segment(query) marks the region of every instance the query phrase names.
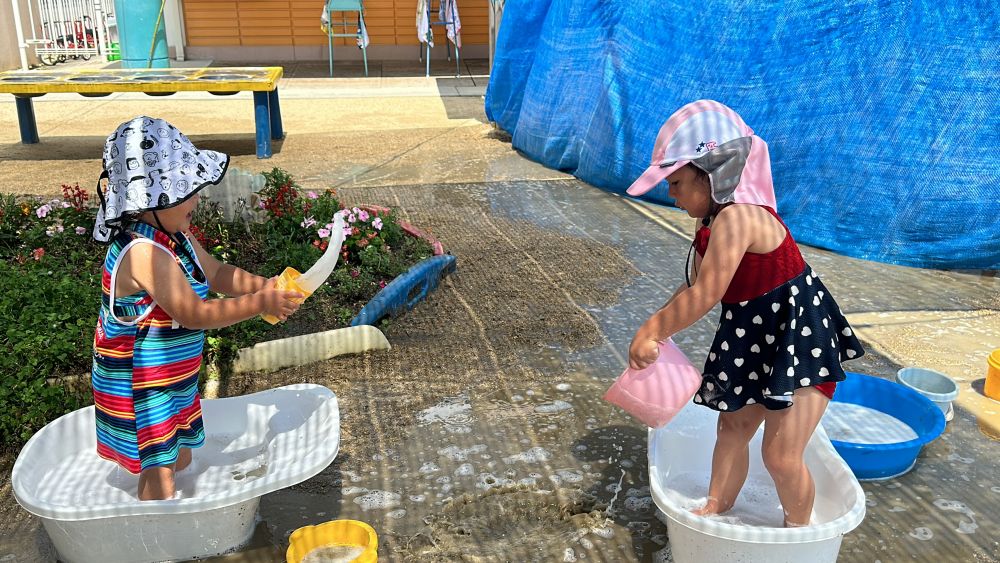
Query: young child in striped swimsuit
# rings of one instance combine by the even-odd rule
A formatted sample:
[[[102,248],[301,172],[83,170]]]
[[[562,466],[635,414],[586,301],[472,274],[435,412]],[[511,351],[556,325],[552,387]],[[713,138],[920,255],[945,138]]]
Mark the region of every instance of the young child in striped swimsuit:
[[[107,140],[103,155],[105,190],[99,181],[97,190],[101,200],[94,231],[95,239],[109,244],[103,271],[101,305],[95,334],[92,382],[96,411],[97,453],[139,477],[137,495],[140,500],[160,500],[174,497],[174,474],[191,464],[192,450],[204,444],[198,383],[205,329],[225,327],[267,312],[283,320],[297,310],[299,293],[275,290],[273,281],[220,262],[207,253],[188,232],[201,187],[220,182],[228,167],[229,156],[212,151],[199,151],[181,132],[163,120],[140,116],[120,125]],[[209,290],[232,297],[209,300]]]
[[[862,356],[864,351],[826,286],[804,261],[790,232],[777,214],[767,146],[732,109],[712,100],[700,100],[680,108],[661,128],[654,148],[652,165],[628,190],[629,195],[641,195],[666,179],[675,204],[700,222],[691,248],[695,253],[693,273],[668,301],[639,328],[629,348],[630,368],[640,369],[654,362],[658,354],[657,343],[694,323],[721,302],[721,318],[694,402],[720,412],[707,503],[695,513],[706,515],[726,512],[733,506],[747,476],[749,460],[748,443],[763,422],[762,456],[783,506],[786,526],[808,526],[815,494],[814,483],[803,458],[805,449],[832,396],[837,382],[846,379],[840,362]]]

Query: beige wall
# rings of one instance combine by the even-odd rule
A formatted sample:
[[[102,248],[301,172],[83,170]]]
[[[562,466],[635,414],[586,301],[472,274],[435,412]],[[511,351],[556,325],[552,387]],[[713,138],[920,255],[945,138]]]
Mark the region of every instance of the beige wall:
[[[13,6],[10,0],[0,0],[0,71],[19,69],[21,64],[16,32],[13,15]],[[29,27],[30,21],[28,14],[28,0],[18,0],[21,10],[22,31],[30,38],[31,32]],[[33,50],[29,49],[28,54],[28,65],[38,64],[33,54]]]

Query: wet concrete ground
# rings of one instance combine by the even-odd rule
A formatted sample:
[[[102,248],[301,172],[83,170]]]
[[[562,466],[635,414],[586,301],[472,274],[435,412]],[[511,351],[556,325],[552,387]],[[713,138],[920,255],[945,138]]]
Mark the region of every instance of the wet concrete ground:
[[[432,98],[407,105],[420,127],[408,128],[385,100],[360,101],[361,108],[391,108],[400,121],[376,131],[331,132],[302,114],[291,121],[302,131],[285,142],[300,144],[280,162],[312,188],[336,184],[348,203],[372,202],[398,207],[407,221],[430,229],[459,260],[458,268],[426,302],[388,328],[392,351],[343,358],[264,376],[234,378],[222,391],[229,396],[304,380],[328,385],[340,397],[343,429],[340,455],[330,467],[308,481],[263,497],[254,543],[225,561],[282,561],[288,535],[296,528],[337,518],[356,518],[371,523],[379,533],[381,561],[447,561],[669,561],[668,537],[649,495],[645,429],[599,397],[623,367],[627,345],[635,328],[680,284],[693,221],[678,211],[630,202],[574,180],[547,180],[560,175],[523,160],[484,124],[479,100],[456,97],[460,123],[447,114],[448,105]],[[925,448],[914,470],[898,479],[864,484],[869,512],[860,527],[845,537],[840,561],[997,561],[1000,555],[997,543],[1000,447],[983,433],[999,406],[976,393],[989,349],[1000,347],[999,281],[995,277],[904,268],[846,258],[820,250],[803,248],[806,258],[827,284],[868,348],[868,356],[846,365],[852,370],[890,378],[900,366],[917,365],[938,369],[958,380],[963,392],[955,416],[942,437]],[[39,522],[15,505],[6,474],[0,478],[0,561],[49,561],[54,556]],[[696,364],[702,362],[715,329],[715,312],[674,338]],[[4,144],[18,162],[12,172],[27,176],[45,166]],[[60,146],[76,156],[63,162],[73,170],[86,170],[67,138]],[[219,131],[205,140],[237,147],[243,142]],[[4,191],[10,191],[10,168],[3,168]],[[111,121],[115,113],[107,106],[99,120]],[[347,103],[336,110],[350,115]]]

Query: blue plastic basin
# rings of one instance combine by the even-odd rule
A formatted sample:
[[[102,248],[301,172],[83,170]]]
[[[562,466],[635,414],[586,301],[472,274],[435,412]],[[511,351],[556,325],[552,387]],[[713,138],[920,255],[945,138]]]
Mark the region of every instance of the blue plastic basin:
[[[853,372],[847,372],[847,379],[838,384],[832,401],[859,405],[883,412],[909,425],[919,437],[910,441],[892,443],[866,444],[831,440],[836,450],[847,463],[859,480],[886,479],[902,475],[912,468],[923,446],[937,438],[945,428],[944,414],[934,403],[916,391],[893,381]]]

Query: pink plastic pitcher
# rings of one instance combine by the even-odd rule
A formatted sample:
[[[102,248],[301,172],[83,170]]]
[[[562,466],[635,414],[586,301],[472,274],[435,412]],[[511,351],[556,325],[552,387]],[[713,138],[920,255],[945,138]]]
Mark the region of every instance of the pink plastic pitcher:
[[[690,401],[701,384],[702,374],[670,339],[659,344],[659,355],[656,361],[642,370],[626,369],[607,391],[604,399],[620,407],[649,427],[657,428],[666,424]]]

